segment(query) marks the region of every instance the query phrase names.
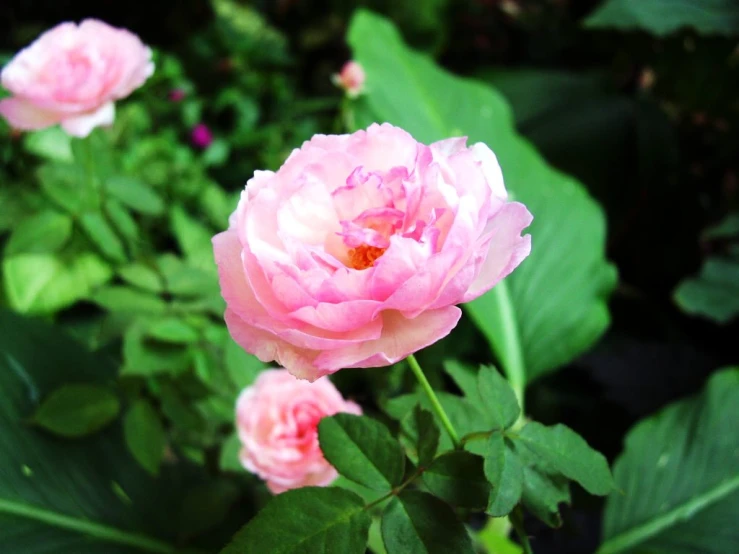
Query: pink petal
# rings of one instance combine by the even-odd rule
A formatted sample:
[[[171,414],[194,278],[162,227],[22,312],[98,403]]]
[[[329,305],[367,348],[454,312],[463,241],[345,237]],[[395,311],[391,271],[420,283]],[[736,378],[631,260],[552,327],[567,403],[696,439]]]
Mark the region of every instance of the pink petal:
[[[42,129],[59,123],[61,117],[59,113],[39,108],[28,102],[19,98],[5,98],[0,101],[0,114],[7,120],[11,127],[23,130],[31,130]]]
[[[82,138],[88,136],[93,129],[99,126],[103,126],[112,125],[115,118],[115,107],[113,102],[108,102],[95,111],[77,116],[64,119],[61,124],[62,127],[69,135]]]

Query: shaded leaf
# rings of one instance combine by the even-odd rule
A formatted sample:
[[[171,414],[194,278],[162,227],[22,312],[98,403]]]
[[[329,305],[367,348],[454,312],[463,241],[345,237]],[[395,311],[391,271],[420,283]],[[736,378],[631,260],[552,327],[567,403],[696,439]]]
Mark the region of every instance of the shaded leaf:
[[[718,323],[727,323],[736,317],[739,313],[739,259],[728,259],[713,257],[706,260],[698,276],[684,280],[679,284],[674,293],[674,299],[683,311],[692,314],[707,317]]]
[[[491,426],[499,429],[508,428],[514,424],[520,415],[520,408],[514,392],[508,382],[492,366],[482,366],[478,375],[479,395],[481,399],[481,407],[491,419]]]
[[[502,517],[511,512],[521,498],[523,483],[523,467],[517,454],[505,444],[505,440],[501,433],[495,432],[487,440],[484,458],[484,473],[491,486],[486,513],[496,517]]]
[[[40,404],[32,418],[33,423],[61,436],[72,438],[82,437],[96,432],[108,425],[118,416],[120,409],[120,403],[117,397],[109,388],[91,384],[69,384],[55,390]]]
[[[123,424],[126,443],[130,451],[141,466],[153,475],[158,475],[166,444],[166,434],[156,411],[148,401],[140,399],[133,403],[125,415]]]
[[[138,179],[126,176],[113,176],[105,180],[104,185],[107,193],[129,208],[140,213],[153,216],[161,215],[164,211],[165,205],[162,199],[155,190]]]
[[[480,456],[464,451],[453,451],[442,455],[435,459],[423,474],[423,482],[432,494],[453,505],[474,509],[483,509],[487,504],[490,488],[483,469],[483,460]]]

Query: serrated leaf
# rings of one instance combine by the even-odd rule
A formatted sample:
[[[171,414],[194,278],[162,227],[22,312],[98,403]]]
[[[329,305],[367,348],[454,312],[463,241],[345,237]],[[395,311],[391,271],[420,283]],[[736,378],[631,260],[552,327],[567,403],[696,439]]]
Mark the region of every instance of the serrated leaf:
[[[443,366],[445,371],[453,380],[460,389],[465,397],[474,398],[478,395],[478,378],[476,369],[457,360],[445,360]]]
[[[166,434],[158,415],[156,411],[148,401],[140,399],[133,403],[124,417],[123,426],[126,443],[131,453],[143,468],[153,475],[158,475],[166,444]]]
[[[287,491],[276,496],[240,531],[234,536],[230,544],[220,554],[251,554],[255,553],[292,554],[326,554],[333,552],[344,554],[364,554],[371,520],[369,513],[365,510],[363,500],[353,492],[337,488],[306,487]]]
[[[87,212],[80,216],[79,221],[87,236],[99,251],[108,258],[115,262],[124,262],[127,258],[123,244],[118,236],[110,224],[105,218],[102,213],[96,212]]]
[[[323,418],[318,425],[318,434],[320,446],[325,457],[344,477],[375,490],[388,491],[402,482],[405,460],[400,444],[394,439],[385,425],[368,417],[342,413],[332,416]]]
[[[684,27],[690,27],[704,34],[718,34],[730,36],[739,34],[739,4],[733,0],[613,0],[608,0],[599,6],[597,10],[585,20],[585,26],[591,28],[613,28],[623,30],[644,30],[663,37]]]
[[[551,527],[558,527],[562,524],[558,506],[562,503],[570,504],[570,498],[569,481],[561,475],[552,475],[535,466],[525,466],[523,472],[523,481],[522,502],[528,511]]]
[[[506,379],[500,375],[495,368],[488,366],[482,366],[478,374],[479,395],[482,401],[480,406],[490,418],[493,428],[502,429],[511,427],[517,420],[520,414],[520,408],[514,392]]]
[[[70,438],[84,437],[98,431],[108,425],[118,416],[120,409],[120,402],[118,398],[109,388],[91,384],[69,384],[61,387],[52,392],[38,407],[32,418],[33,423],[40,426],[57,435]]]
[[[607,460],[599,453],[591,448],[582,437],[569,428],[561,424],[550,426],[545,426],[537,422],[530,422],[519,432],[516,441],[524,446],[561,474],[577,482],[591,494],[600,495],[606,495],[613,490],[614,484]]]
[[[505,444],[505,440],[502,434],[498,432],[493,432],[487,441],[484,459],[484,469],[485,475],[491,487],[486,513],[496,517],[501,517],[510,513],[521,498],[523,485],[523,467],[517,454]]]
[[[357,114],[357,121],[363,126],[373,121],[386,121],[402,127],[418,140],[427,143],[453,136],[468,135],[470,142],[483,141],[495,152],[505,176],[506,186],[535,216],[529,229],[535,245],[530,256],[508,277],[491,291],[466,306],[493,348],[506,374],[515,377],[519,386],[574,359],[598,339],[609,323],[607,299],[616,282],[615,269],[605,259],[605,217],[580,183],[547,165],[540,155],[515,132],[510,109],[501,95],[489,87],[451,75],[434,64],[430,59],[407,48],[390,21],[360,9],[350,24],[349,39],[355,59],[361,63],[366,72],[368,85],[363,100],[367,114]]]
[[[432,494],[453,505],[473,509],[482,509],[486,506],[490,492],[490,487],[483,470],[483,460],[480,456],[464,451],[454,451],[439,456],[424,472],[422,478],[425,485]]]
[[[154,189],[138,179],[126,176],[113,176],[105,180],[104,186],[108,194],[113,197],[126,206],[133,210],[146,215],[155,216],[163,214],[165,206],[164,201]]]
[[[49,253],[57,251],[65,245],[72,235],[73,221],[69,215],[52,210],[45,210],[23,220],[19,225],[15,227],[6,244],[4,252],[5,256],[27,253]]]
[[[739,510],[739,478],[738,467],[739,440],[735,426],[739,418],[739,368],[730,368],[714,374],[699,396],[673,403],[658,413],[638,423],[626,436],[625,449],[614,465],[614,475],[617,485],[624,489],[612,492],[606,503],[603,528],[603,543],[597,554],[635,553],[666,554],[697,552],[703,554],[722,554],[734,551],[739,543],[739,528],[734,524]]]
[[[431,463],[435,456],[437,451],[440,437],[440,432],[435,423],[433,415],[430,411],[423,409],[417,405],[413,412],[415,427],[417,434],[416,449],[419,466],[426,466]]]
[[[427,493],[416,491],[404,491],[398,496],[393,498],[382,513],[381,530],[384,544],[388,554],[475,554],[472,542],[464,526],[459,520],[449,505]]]

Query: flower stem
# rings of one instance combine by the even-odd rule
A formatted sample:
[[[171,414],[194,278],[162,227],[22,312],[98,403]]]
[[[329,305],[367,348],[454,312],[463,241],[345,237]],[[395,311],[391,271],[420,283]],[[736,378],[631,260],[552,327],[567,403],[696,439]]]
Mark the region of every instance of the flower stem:
[[[454,445],[455,449],[459,448],[460,443],[458,435],[432,388],[425,375],[415,356],[411,354],[408,356],[407,360],[412,370],[430,401],[433,409],[439,418],[450,437]]]
[[[509,514],[509,519],[521,543],[524,554],[534,554],[530,544],[528,536],[526,533],[523,522],[523,512],[520,506],[518,506]]]

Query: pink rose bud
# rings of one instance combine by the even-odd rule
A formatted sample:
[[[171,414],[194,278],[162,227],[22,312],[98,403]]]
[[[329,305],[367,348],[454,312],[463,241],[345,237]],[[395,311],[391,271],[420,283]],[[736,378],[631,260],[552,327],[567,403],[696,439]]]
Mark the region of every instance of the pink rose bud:
[[[199,148],[205,149],[211,144],[213,140],[213,136],[210,130],[206,124],[200,123],[193,128],[191,135],[191,139],[193,144]]]
[[[183,100],[186,96],[186,92],[182,89],[176,88],[178,89],[175,89],[171,90],[168,96],[170,101],[175,102],[179,102]]]
[[[360,415],[362,409],[353,402],[345,400],[331,382],[326,377],[313,383],[296,379],[285,370],[277,369],[262,372],[252,386],[245,389],[238,398],[236,410],[236,425],[241,444],[240,459],[245,468],[265,480],[268,487],[275,495],[290,489],[308,486],[326,486],[332,483],[339,474],[324,458],[319,445],[317,427],[323,417],[345,412]]]
[[[343,67],[340,73],[332,75],[332,82],[337,86],[343,89],[350,98],[355,98],[362,92],[365,80],[365,73],[361,65],[355,61],[348,61]]]
[[[144,45],[138,37],[129,31],[112,27],[102,21],[87,19],[78,25],[70,22],[60,24],[43,34],[29,46],[18,53],[1,71],[0,82],[13,96],[0,101],[0,114],[6,118],[12,127],[24,130],[42,129],[59,123],[68,134],[79,137],[87,136],[96,126],[113,124],[115,114],[114,102],[127,96],[144,83],[154,70],[150,49]]]
[[[446,336],[455,327],[462,313],[457,305],[480,296],[513,271],[530,252],[530,236],[520,236],[533,218],[523,204],[509,201],[500,168],[493,152],[482,142],[466,147],[466,138],[451,138],[425,146],[397,126],[375,124],[349,135],[316,135],[293,152],[278,171],[257,171],[249,181],[231,221],[229,229],[213,238],[222,294],[227,304],[225,319],[233,339],[263,361],[276,361],[297,377],[313,380],[341,369],[388,366]]]

